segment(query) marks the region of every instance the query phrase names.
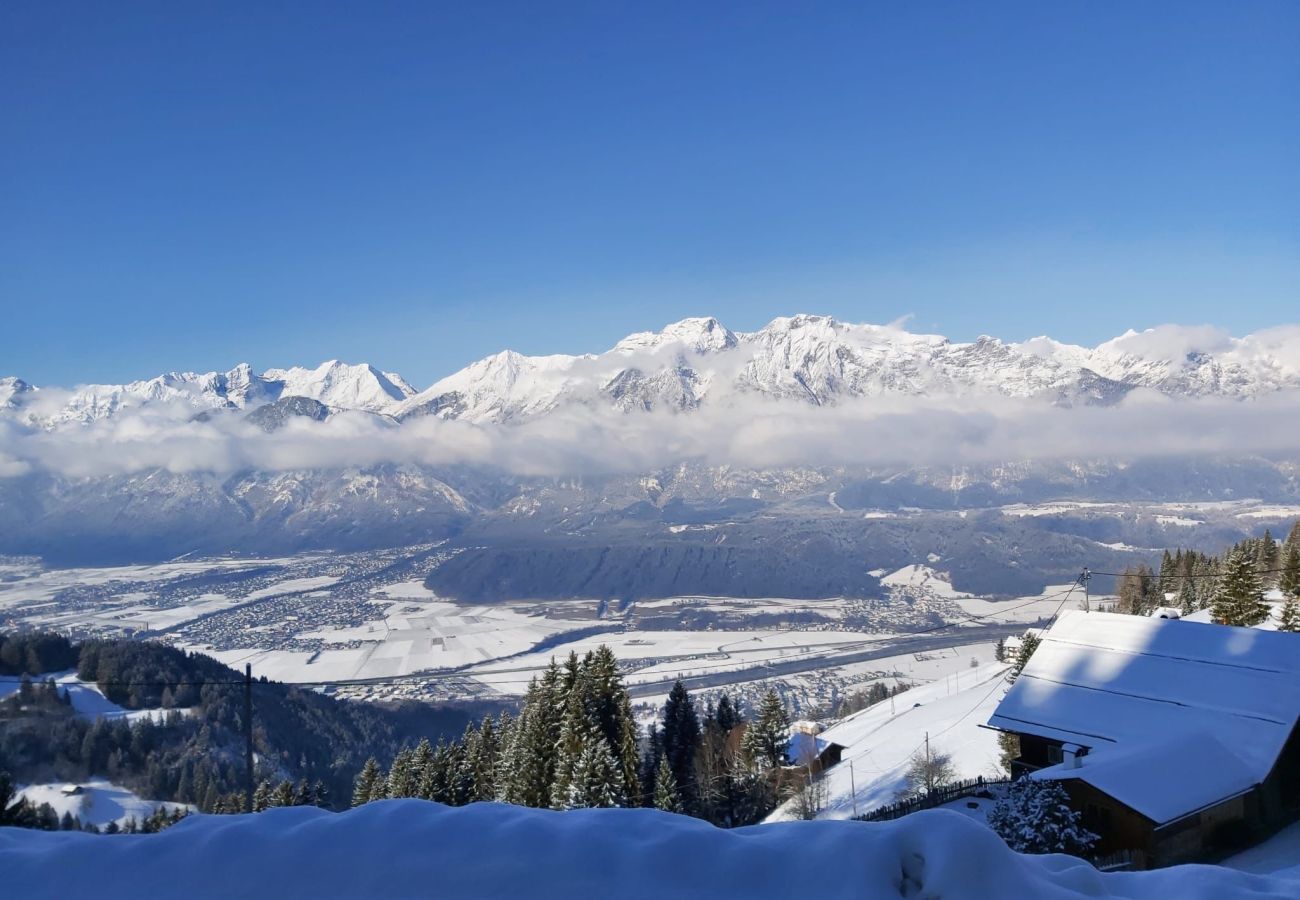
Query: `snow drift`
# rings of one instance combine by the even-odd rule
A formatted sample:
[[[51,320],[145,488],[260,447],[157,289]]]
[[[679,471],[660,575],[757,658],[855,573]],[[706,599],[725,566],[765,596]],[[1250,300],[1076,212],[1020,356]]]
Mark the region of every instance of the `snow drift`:
[[[654,898],[781,898],[808,894],[823,900],[904,897],[950,900],[1108,898],[1206,900],[1296,898],[1300,884],[1211,867],[1183,867],[1149,873],[1103,875],[1084,862],[1065,856],[1028,857],[1013,853],[990,831],[953,813],[933,811],[885,824],[838,822],[786,823],[725,831],[696,820],[648,810],[595,810],[560,813],[489,804],[454,809],[414,799],[379,802],[339,815],[308,808],[277,809],[252,816],[196,816],[159,835],[115,837],[0,829],[0,866],[8,894],[19,896],[170,897],[203,898],[261,897]]]

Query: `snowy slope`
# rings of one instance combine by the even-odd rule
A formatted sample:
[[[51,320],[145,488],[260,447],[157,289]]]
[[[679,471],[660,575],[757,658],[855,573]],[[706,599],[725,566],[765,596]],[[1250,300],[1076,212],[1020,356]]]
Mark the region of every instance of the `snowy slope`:
[[[391,376],[367,364],[351,365],[332,359],[313,369],[295,368],[267,370],[262,377],[269,382],[278,384],[278,397],[307,397],[331,408],[379,413],[389,413],[415,392],[407,382],[399,376]]]
[[[100,778],[79,783],[84,793],[71,796],[63,794],[64,783],[27,785],[19,788],[18,795],[34,805],[49,804],[59,817],[68,812],[85,824],[103,827],[113,821],[122,826],[130,817],[140,822],[161,807],[171,812],[181,808],[193,808],[179,803],[144,800],[127,789]]]
[[[428,897],[485,898],[737,898],[775,900],[810,894],[824,900],[905,897],[951,900],[1117,898],[1133,900],[1280,900],[1295,897],[1299,883],[1213,867],[1182,867],[1146,873],[1101,874],[1084,861],[1062,856],[1031,857],[1014,854],[991,831],[957,814],[937,810],[882,824],[834,822],[792,823],[725,831],[696,820],[650,810],[542,811],[484,803],[456,809],[416,800],[378,802],[338,815],[306,807],[278,809],[250,816],[194,816],[158,835],[114,836],[0,829],[0,870],[14,896],[236,898]]]
[[[847,717],[818,735],[819,742],[833,742],[845,748],[840,763],[827,770],[823,778],[827,787],[827,806],[819,818],[844,819],[894,802],[905,786],[905,773],[913,753],[924,744],[928,732],[932,751],[951,754],[956,780],[999,776],[997,734],[982,727],[1005,692],[1005,664],[993,663],[958,672],[955,689],[947,679],[915,688]],[[768,821],[780,821],[793,817],[787,804],[772,814]]]
[[[77,677],[75,670],[44,674],[33,679],[34,683],[53,679],[60,687],[61,693],[71,698],[73,709],[83,718],[98,718],[134,720],[145,718],[159,720],[174,712],[186,714],[186,709],[148,709],[128,710],[108,699],[96,683],[84,681]],[[0,701],[18,692],[22,679],[3,675],[0,679]]]

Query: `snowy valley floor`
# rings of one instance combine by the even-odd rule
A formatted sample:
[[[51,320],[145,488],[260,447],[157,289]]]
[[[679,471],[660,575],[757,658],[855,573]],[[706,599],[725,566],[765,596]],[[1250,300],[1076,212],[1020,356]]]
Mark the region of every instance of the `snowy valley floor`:
[[[731,898],[784,900],[805,894],[823,900],[908,897],[947,900],[1122,898],[1136,900],[1293,900],[1300,895],[1300,881],[1252,875],[1217,867],[1181,867],[1148,873],[1102,875],[1084,862],[1065,856],[1031,857],[1014,854],[990,831],[959,815],[941,811],[921,813],[893,823],[814,822],[782,823],[724,832],[697,820],[646,810],[602,810],[559,813],[488,804],[453,809],[418,800],[394,800],[339,814],[308,808],[277,809],[252,816],[195,816],[158,835],[110,836],[0,829],[0,866],[6,895],[28,897],[165,898],[306,897],[393,898],[436,897],[473,898]]]

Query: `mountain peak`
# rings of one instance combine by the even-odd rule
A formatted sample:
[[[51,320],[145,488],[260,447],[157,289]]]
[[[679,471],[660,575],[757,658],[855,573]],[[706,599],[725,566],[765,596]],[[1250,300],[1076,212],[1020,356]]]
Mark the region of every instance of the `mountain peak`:
[[[670,345],[682,345],[687,349],[698,353],[713,352],[732,349],[738,345],[737,336],[713,317],[691,317],[670,324],[657,332],[642,332],[630,335],[617,343],[612,350],[622,352],[654,350]]]

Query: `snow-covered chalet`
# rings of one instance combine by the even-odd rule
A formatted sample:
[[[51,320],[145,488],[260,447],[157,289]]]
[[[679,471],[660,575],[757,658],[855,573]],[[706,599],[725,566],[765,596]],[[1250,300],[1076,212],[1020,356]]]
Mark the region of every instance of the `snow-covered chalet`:
[[[1100,836],[1098,852],[1134,851],[1142,864],[1152,866],[1210,859],[1234,847],[1249,844],[1300,816],[1300,635],[1168,619],[1071,611],[1058,618],[990,719],[989,727],[1020,736],[1020,757],[1013,763],[1017,775],[1060,780],[1089,828]]]

